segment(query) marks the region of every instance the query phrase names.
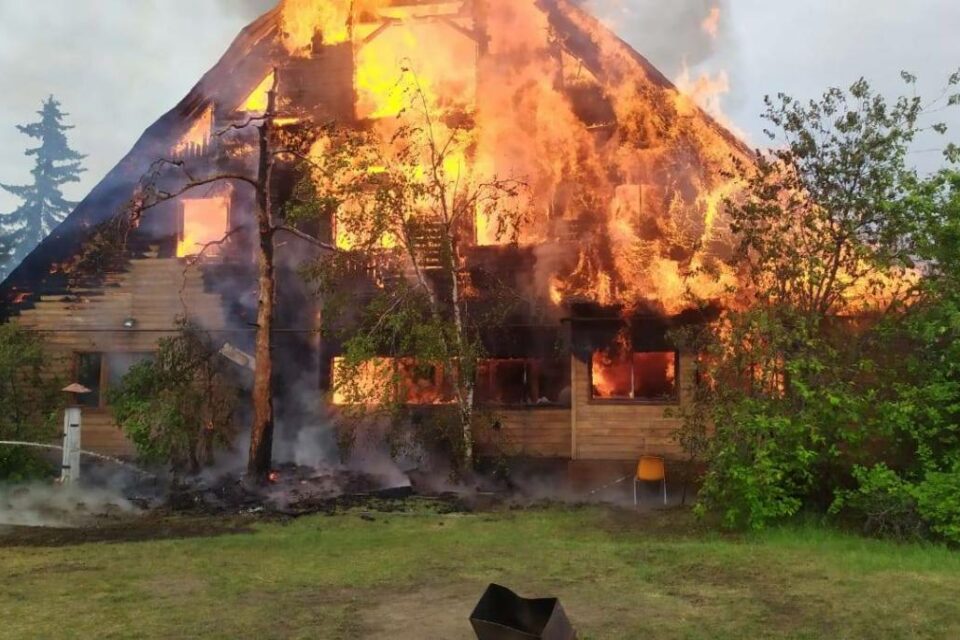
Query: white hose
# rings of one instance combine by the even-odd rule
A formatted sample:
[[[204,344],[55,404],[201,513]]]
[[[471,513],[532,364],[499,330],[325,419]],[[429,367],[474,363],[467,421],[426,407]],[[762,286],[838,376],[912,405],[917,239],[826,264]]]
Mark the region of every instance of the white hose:
[[[107,461],[132,470],[145,476],[156,477],[155,475],[137,467],[118,458],[113,457],[89,451],[81,450],[80,454]],[[58,450],[62,451],[64,447],[56,445],[38,443],[19,441],[4,441],[0,440],[0,445],[15,446],[20,446],[45,449]]]

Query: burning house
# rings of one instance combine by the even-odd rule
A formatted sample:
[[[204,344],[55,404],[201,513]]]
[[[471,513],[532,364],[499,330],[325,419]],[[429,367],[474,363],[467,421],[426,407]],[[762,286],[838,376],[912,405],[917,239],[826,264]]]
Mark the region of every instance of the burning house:
[[[719,205],[736,187],[730,176],[739,160],[749,162],[749,151],[640,55],[570,0],[287,0],[245,29],[220,61],[179,105],[150,127],[125,158],[0,286],[0,300],[11,319],[42,334],[61,374],[88,386],[85,447],[112,454],[130,453],[130,447],[113,423],[105,394],[135,362],[154,351],[159,338],[175,334],[177,316],[186,316],[224,344],[237,361],[253,351],[256,298],[256,203],[248,183],[226,177],[159,204],[134,222],[117,219],[161,158],[179,167],[213,167],[227,176],[256,164],[256,143],[248,137],[220,135],[263,114],[272,87],[279,87],[277,128],[294,130],[304,119],[366,129],[387,126],[403,108],[394,92],[401,69],[413,71],[429,100],[469,114],[474,138],[464,162],[483,171],[519,176],[528,186],[522,227],[508,240],[493,232],[498,221],[478,215],[464,237],[462,272],[477,286],[486,274],[508,281],[528,302],[527,308],[486,333],[476,381],[476,404],[496,410],[496,428],[477,433],[478,453],[580,460],[634,460],[641,454],[675,455],[679,451],[668,409],[689,398],[694,354],[679,352],[667,340],[670,328],[703,319],[686,301],[692,291],[699,299],[720,300],[727,275],[723,259],[729,240]],[[335,406],[350,401],[335,393],[338,345],[319,339],[320,311],[296,271],[312,248],[296,237],[286,237],[276,245],[279,288],[276,301],[277,408],[282,418],[285,394],[315,394]],[[410,371],[403,401],[428,405],[443,402],[442,380],[401,361]],[[312,230],[327,244],[346,249],[350,241],[332,219]],[[295,179],[280,169],[269,191],[278,203],[289,197]],[[124,237],[122,256],[103,248],[112,234]]]

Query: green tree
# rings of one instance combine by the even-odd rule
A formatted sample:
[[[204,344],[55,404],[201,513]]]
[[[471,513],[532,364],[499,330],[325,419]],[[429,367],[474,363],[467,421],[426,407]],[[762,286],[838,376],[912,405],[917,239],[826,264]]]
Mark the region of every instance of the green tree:
[[[137,448],[140,459],[148,463],[168,464],[176,471],[198,472],[201,467],[213,463],[215,447],[228,445],[234,433],[232,418],[238,403],[237,386],[230,376],[227,363],[199,329],[184,323],[178,336],[161,339],[156,357],[135,364],[117,386],[109,391],[109,401],[118,423]]]
[[[313,163],[313,169],[288,217],[293,220],[319,216],[333,219],[338,242],[346,249],[327,256],[307,272],[323,296],[325,325],[343,345],[345,355],[334,371],[334,389],[356,413],[391,413],[395,422],[420,380],[435,407],[432,432],[448,446],[460,468],[472,467],[476,367],[482,352],[481,328],[518,298],[499,282],[486,283],[482,302],[466,268],[464,249],[469,243],[478,216],[486,220],[501,238],[515,238],[520,225],[521,182],[477,174],[470,163],[474,134],[466,113],[430,104],[412,72],[405,72],[403,80],[408,104],[392,136],[330,129]],[[375,286],[361,299],[355,286],[358,273],[374,274]]]
[[[732,306],[716,324],[687,331],[680,341],[702,347],[701,374],[706,389],[683,412],[688,441],[710,424],[714,431],[705,455],[707,466],[698,509],[719,514],[727,525],[757,527],[807,508],[826,510],[840,488],[855,482],[852,469],[869,462],[890,433],[882,410],[896,393],[893,382],[904,369],[902,335],[883,330],[888,318],[903,318],[904,308],[917,301],[921,288],[920,224],[933,204],[933,192],[908,162],[909,147],[923,130],[945,131],[944,125],[923,123],[934,110],[913,95],[888,102],[861,79],[846,90],[830,89],[818,100],[804,104],[784,95],[766,101],[772,151],[758,156],[755,168],[741,167],[747,177],[742,193],[725,204],[737,243],[731,260],[740,275]]]
[[[62,384],[44,373],[48,368],[41,339],[13,323],[0,324],[0,440],[22,441],[45,444],[54,440],[61,404],[59,390]],[[1,446],[0,451],[0,480],[22,480],[51,471],[50,467],[32,449],[12,446]]]
[[[31,172],[34,180],[32,184],[23,186],[0,184],[1,188],[21,199],[23,203],[13,212],[0,216],[0,235],[6,236],[6,251],[13,254],[8,256],[8,261],[16,262],[20,260],[39,243],[63,220],[77,204],[65,199],[61,189],[65,184],[77,182],[82,171],[81,160],[85,157],[70,148],[66,134],[73,127],[63,124],[64,114],[60,109],[60,103],[52,96],[42,103],[39,121],[25,125],[18,125],[17,129],[25,135],[39,141],[39,146],[27,150],[25,155],[34,157],[35,165]],[[5,249],[0,245],[0,259]]]

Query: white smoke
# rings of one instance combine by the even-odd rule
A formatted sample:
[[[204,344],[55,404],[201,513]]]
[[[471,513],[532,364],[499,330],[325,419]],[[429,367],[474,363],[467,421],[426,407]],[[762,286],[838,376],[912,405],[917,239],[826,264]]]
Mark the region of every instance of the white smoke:
[[[39,482],[25,485],[0,486],[0,526],[65,527],[80,526],[88,523],[91,519],[104,516],[136,513],[139,509],[123,496],[118,489],[109,486],[93,487],[74,484],[60,485]]]

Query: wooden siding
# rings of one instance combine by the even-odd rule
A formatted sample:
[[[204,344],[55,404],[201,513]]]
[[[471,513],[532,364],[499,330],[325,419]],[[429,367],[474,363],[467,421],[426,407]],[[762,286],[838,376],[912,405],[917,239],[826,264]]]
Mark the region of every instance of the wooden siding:
[[[624,402],[595,401],[591,399],[589,370],[588,364],[573,357],[572,362],[572,387],[574,391],[572,401],[573,433],[571,455],[572,459],[597,460],[636,460],[641,454],[659,455],[669,458],[678,458],[682,451],[675,438],[676,431],[680,424],[678,419],[667,417],[666,412],[671,405]],[[689,400],[693,376],[692,357],[686,354],[681,354],[679,367],[680,403]]]
[[[204,292],[202,273],[197,266],[186,269],[184,260],[150,258],[132,261],[127,272],[110,276],[101,290],[79,291],[69,297],[58,296],[42,298],[33,309],[24,310],[16,320],[22,327],[39,331],[50,356],[50,374],[68,383],[73,381],[75,354],[83,352],[124,353],[146,353],[155,351],[158,339],[176,334],[176,317],[186,314],[209,330],[226,326],[220,296]],[[107,408],[84,408],[83,413],[82,445],[84,449],[111,455],[132,455],[132,444],[124,437]],[[123,321],[128,318],[136,319],[135,330],[123,329]]]
[[[569,458],[571,446],[570,435],[570,424],[571,412],[569,408],[550,408],[536,407],[527,409],[508,409],[493,411],[500,424],[500,430],[494,430],[487,428],[480,430],[475,434],[477,451],[480,456],[554,457]]]

